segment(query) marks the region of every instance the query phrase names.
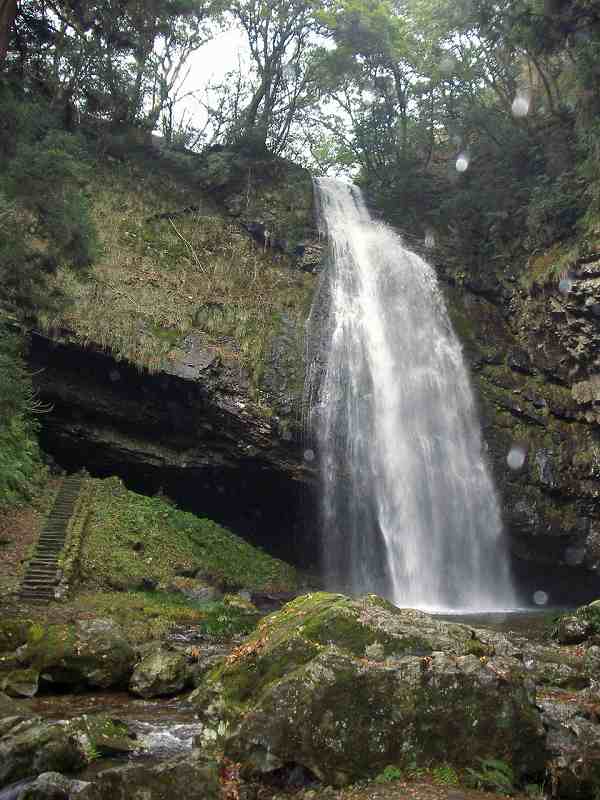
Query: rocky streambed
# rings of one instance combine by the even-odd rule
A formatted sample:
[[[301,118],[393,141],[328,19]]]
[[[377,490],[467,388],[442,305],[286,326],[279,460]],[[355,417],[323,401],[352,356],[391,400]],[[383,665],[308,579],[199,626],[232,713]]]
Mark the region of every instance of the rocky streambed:
[[[0,798],[39,798],[162,798],[263,797],[265,781],[291,785],[341,787],[378,776],[440,769],[464,779],[477,774],[485,787],[485,764],[492,759],[504,766],[515,787],[534,783],[552,797],[592,798],[600,785],[600,642],[595,605],[560,619],[553,639],[445,620],[411,609],[398,609],[375,595],[352,599],[339,594],[313,593],[296,599],[262,620],[252,636],[222,645],[173,639],[133,648],[117,625],[109,620],[92,620],[68,626],[15,621],[1,625],[0,685]]]

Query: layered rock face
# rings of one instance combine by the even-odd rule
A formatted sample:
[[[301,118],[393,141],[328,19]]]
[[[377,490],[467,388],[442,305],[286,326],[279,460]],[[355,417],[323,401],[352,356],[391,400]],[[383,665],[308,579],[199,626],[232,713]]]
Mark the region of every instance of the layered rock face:
[[[532,580],[549,602],[575,602],[580,589],[582,599],[593,595],[600,563],[600,530],[598,523],[600,488],[600,435],[598,409],[600,401],[600,366],[598,362],[598,342],[600,335],[600,258],[589,259],[566,279],[526,290],[512,273],[495,273],[492,267],[478,275],[457,276],[440,270],[451,285],[446,289],[453,321],[465,347],[480,403],[483,428],[501,499],[511,549]],[[578,576],[576,580],[563,580],[568,573]]]
[[[302,507],[314,479],[309,465],[304,459],[300,433],[295,425],[283,426],[282,417],[265,415],[249,397],[248,384],[240,370],[224,365],[210,348],[195,347],[195,363],[174,364],[172,371],[150,375],[125,362],[117,362],[108,352],[82,347],[74,340],[51,338],[37,334],[32,337],[30,357],[38,393],[53,409],[43,418],[42,445],[65,468],[73,470],[83,467],[97,476],[120,475],[130,488],[149,494],[163,492],[183,507],[219,521],[289,559],[301,561],[303,551],[310,555],[310,544],[305,548],[296,547],[293,532],[303,530]]]

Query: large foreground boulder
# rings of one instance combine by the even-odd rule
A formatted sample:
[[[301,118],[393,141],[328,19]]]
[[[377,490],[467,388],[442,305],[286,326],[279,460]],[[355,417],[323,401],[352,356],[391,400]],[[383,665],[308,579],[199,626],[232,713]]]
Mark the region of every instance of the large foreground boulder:
[[[243,763],[248,771],[267,772],[292,762],[301,765],[326,782],[339,785],[377,773],[388,764],[410,761],[449,761],[458,766],[476,764],[478,757],[496,757],[510,762],[517,775],[534,775],[544,769],[545,754],[543,725],[526,682],[521,662],[512,656],[496,655],[468,626],[443,622],[415,610],[399,609],[372,595],[354,601],[341,595],[320,593],[299,598],[264,620],[254,635],[208,675],[205,683],[190,696],[203,726],[197,744],[224,748],[226,756]]]
[[[18,656],[21,663],[37,670],[44,681],[63,686],[84,686],[98,688],[107,688],[126,685],[133,668],[135,653],[118,624],[110,619],[81,620],[75,625],[56,624],[44,627],[33,626],[27,643],[19,649]]]

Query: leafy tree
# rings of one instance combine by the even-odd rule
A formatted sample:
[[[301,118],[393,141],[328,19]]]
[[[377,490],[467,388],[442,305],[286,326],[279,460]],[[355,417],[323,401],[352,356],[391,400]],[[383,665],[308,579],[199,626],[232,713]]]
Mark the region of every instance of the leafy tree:
[[[22,81],[31,82],[51,99],[53,104],[72,113],[89,115],[122,125],[139,125],[151,131],[156,125],[161,114],[173,102],[185,73],[187,57],[212,37],[212,19],[220,10],[219,0],[104,0],[84,5],[76,0],[24,0],[18,15],[10,65]]]
[[[43,410],[36,398],[31,383],[31,378],[26,369],[22,356],[22,341],[16,333],[3,325],[0,334],[0,508],[5,508],[28,499],[31,495],[42,474],[42,469],[36,437],[37,427],[35,412]]]
[[[0,306],[26,318],[34,317],[35,309],[54,305],[60,299],[48,292],[46,276],[60,264],[69,264],[77,268],[84,268],[92,262],[96,251],[96,234],[89,213],[88,203],[82,187],[89,168],[85,145],[82,139],[61,129],[61,121],[46,102],[23,97],[22,92],[0,84],[0,102],[4,113],[1,124],[4,150],[0,154]]]
[[[288,145],[292,127],[301,111],[312,104],[319,91],[316,51],[314,38],[319,28],[314,4],[308,0],[234,0],[229,7],[230,13],[245,32],[252,60],[252,73],[240,94],[228,138],[261,149],[267,148],[273,153],[281,153]]]
[[[6,55],[12,28],[17,11],[17,0],[0,0],[0,69],[2,68]]]

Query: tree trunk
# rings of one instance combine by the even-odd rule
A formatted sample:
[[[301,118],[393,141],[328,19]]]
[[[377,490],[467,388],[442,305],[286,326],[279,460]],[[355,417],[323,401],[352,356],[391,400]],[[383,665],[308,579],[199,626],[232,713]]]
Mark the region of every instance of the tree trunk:
[[[3,67],[5,60],[13,24],[17,13],[17,0],[0,0],[0,70]]]

